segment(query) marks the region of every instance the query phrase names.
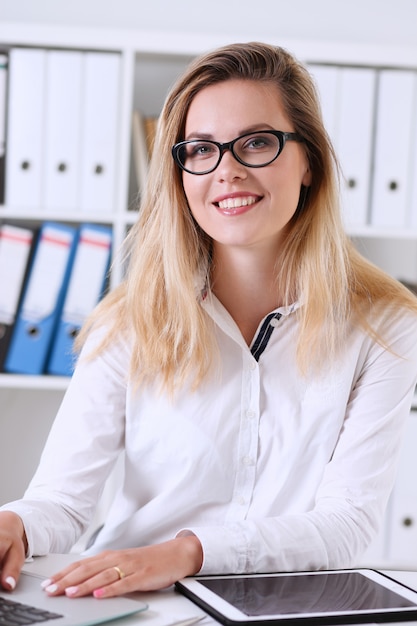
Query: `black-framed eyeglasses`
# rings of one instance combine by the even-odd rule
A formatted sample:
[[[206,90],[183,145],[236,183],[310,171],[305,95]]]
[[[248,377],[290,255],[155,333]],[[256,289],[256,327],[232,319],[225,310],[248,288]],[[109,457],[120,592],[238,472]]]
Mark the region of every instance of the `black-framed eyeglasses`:
[[[298,133],[273,130],[262,130],[244,134],[229,142],[222,143],[210,140],[196,139],[179,142],[172,147],[172,154],[175,161],[182,170],[195,175],[202,175],[215,171],[226,151],[230,150],[236,160],[245,166],[253,168],[265,167],[274,161],[281,153],[287,141],[304,142],[303,138]]]

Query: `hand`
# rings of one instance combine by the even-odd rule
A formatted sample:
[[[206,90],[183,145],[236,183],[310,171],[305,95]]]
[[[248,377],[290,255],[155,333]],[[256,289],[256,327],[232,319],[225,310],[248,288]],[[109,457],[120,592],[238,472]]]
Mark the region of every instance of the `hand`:
[[[42,586],[49,595],[60,595],[65,594],[70,597],[79,597],[91,594],[98,598],[112,597],[135,591],[150,591],[167,587],[183,577],[197,573],[201,568],[203,557],[202,547],[197,537],[193,535],[188,535],[152,546],[120,550],[105,551],[96,556],[83,559],[72,564],[45,581]]]
[[[20,517],[12,511],[0,511],[0,558],[1,576],[0,581],[3,588],[9,590],[14,590],[20,575],[20,572],[24,563],[27,549],[27,541],[23,523]]]

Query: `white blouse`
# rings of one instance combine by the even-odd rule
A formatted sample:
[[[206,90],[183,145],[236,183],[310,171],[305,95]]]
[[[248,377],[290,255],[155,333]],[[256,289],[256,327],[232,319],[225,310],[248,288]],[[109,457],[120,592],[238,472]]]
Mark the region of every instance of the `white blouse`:
[[[100,356],[90,360],[81,357],[51,431],[37,471],[23,499],[3,506],[23,517],[31,555],[68,551],[89,525],[105,481],[120,454],[124,452],[124,479],[104,526],[89,554],[106,549],[142,546],[166,540],[184,531],[197,534],[205,551],[202,573],[238,573],[349,567],[364,550],[378,530],[395,476],[401,438],[417,379],[417,316],[410,313],[387,314],[384,336],[391,348],[389,352],[357,328],[349,334],[342,357],[322,371],[303,377],[296,368],[295,355],[298,322],[293,307],[278,309],[261,322],[252,346],[248,347],[234,321],[216,298],[210,293],[202,304],[215,323],[222,365],[196,392],[184,390],[172,399],[158,392],[158,386],[136,389],[126,380],[131,348],[127,341],[116,341]],[[98,338],[90,337],[84,351]]]

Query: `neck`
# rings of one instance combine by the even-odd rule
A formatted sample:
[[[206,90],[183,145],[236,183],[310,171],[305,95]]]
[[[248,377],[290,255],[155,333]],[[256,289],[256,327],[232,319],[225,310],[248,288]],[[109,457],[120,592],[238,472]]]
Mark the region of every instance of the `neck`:
[[[263,253],[227,249],[216,249],[213,259],[211,279],[213,292],[225,307],[236,322],[247,344],[251,343],[260,322],[269,312],[281,304],[276,277],[277,254],[267,256]]]

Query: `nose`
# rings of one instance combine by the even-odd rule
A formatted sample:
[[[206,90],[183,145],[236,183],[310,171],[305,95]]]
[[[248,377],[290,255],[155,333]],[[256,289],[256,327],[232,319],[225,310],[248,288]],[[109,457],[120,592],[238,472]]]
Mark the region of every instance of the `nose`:
[[[226,148],[228,149],[224,149],[220,162],[216,169],[217,176],[220,181],[226,181],[233,180],[239,178],[246,178],[247,174],[247,168],[236,159],[230,148]]]

